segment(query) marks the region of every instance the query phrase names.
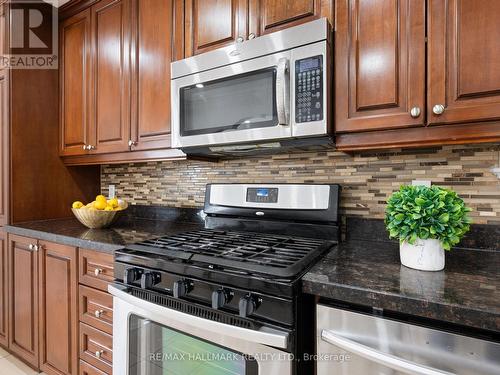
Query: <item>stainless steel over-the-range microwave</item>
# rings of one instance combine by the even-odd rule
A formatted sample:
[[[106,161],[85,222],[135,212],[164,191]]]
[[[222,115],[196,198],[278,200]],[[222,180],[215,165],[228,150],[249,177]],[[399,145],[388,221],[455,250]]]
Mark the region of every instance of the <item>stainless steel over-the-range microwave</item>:
[[[172,95],[172,137],[173,147],[180,148],[186,153],[213,154],[223,153],[244,154],[251,151],[278,148],[294,143],[306,145],[324,142],[328,138],[331,62],[331,27],[325,18],[178,61],[172,63],[171,91]]]

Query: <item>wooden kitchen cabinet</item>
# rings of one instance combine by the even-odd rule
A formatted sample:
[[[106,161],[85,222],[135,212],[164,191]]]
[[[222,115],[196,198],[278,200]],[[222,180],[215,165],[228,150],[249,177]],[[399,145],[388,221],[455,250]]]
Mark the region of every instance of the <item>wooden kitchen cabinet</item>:
[[[250,33],[254,33],[257,35],[262,35],[315,20],[324,17],[328,18],[333,26],[333,14],[334,0],[250,0]]]
[[[174,10],[174,0],[151,0],[147,1],[134,1],[133,18],[135,25],[133,47],[135,54],[135,60],[133,60],[132,87],[132,93],[131,150],[143,150],[163,148],[169,148],[171,144],[171,117],[170,64],[173,60]]]
[[[63,84],[60,90],[60,110],[61,146],[60,151],[61,155],[79,155],[87,153],[86,146],[90,144],[89,114],[88,109],[90,74],[90,9],[87,9],[62,22],[60,26],[60,57],[61,61],[60,80]]]
[[[493,120],[500,120],[500,50],[499,46],[500,34],[500,2],[495,0],[481,0],[477,1],[457,0],[444,1],[432,0],[429,3],[428,18],[429,29],[428,34],[428,102],[427,119],[429,124],[454,123]]]
[[[326,16],[333,25],[333,8],[334,0],[185,0],[185,57],[191,56],[250,39],[262,35],[291,27]]]
[[[76,375],[78,371],[78,284],[77,249],[73,247],[44,241],[40,241],[38,245],[39,250],[39,291],[40,301],[39,305],[40,349],[40,369],[48,374],[55,374]]]
[[[127,151],[130,138],[130,78],[129,55],[131,32],[131,0],[101,0],[91,8],[91,34],[92,44],[91,69],[92,73],[89,105],[91,135],[90,142],[91,153],[103,153]]]
[[[9,268],[9,349],[15,354],[34,367],[38,369],[39,361],[39,302],[38,257],[38,253],[35,249],[38,240],[14,235],[8,235]]]
[[[239,41],[241,42],[247,38],[248,34],[248,0],[185,0],[185,53],[186,57],[202,53],[229,45]]]
[[[8,248],[6,234],[1,228],[0,233],[0,345],[4,347],[8,347],[8,277]]]
[[[9,193],[9,75],[8,70],[0,70],[0,225],[6,225],[9,221],[9,213],[8,209],[9,205],[8,201]]]
[[[424,125],[425,117],[425,0],[390,0],[370,1],[338,0],[336,18],[337,28],[335,43],[335,57],[336,75],[335,86],[336,96],[335,126],[337,132],[347,132]],[[412,108],[419,115],[411,115]]]

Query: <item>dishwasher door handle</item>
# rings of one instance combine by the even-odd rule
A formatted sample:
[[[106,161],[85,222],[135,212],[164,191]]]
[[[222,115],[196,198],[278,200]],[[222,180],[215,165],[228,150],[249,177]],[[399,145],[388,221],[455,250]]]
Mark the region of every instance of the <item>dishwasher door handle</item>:
[[[454,375],[452,373],[432,368],[424,365],[420,365],[411,361],[383,352],[368,346],[344,337],[329,330],[321,330],[321,339],[328,343],[336,346],[346,351],[390,368],[394,370],[413,375]]]

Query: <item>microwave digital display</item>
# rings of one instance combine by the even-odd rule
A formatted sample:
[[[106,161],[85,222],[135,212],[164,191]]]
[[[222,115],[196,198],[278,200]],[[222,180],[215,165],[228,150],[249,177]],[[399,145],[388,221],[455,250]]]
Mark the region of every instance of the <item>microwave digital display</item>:
[[[304,59],[299,61],[299,69],[300,71],[312,69],[315,69],[319,67],[319,59],[315,58],[307,58],[309,59]]]

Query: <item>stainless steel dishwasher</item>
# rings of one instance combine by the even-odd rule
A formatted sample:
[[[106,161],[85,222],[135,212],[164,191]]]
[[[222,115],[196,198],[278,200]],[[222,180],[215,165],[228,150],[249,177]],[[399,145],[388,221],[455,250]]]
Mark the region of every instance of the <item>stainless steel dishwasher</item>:
[[[317,375],[395,375],[404,374],[427,375],[460,374],[480,375],[485,374],[500,375],[500,344],[496,342],[475,338],[399,321],[324,305],[318,305],[317,312]]]

